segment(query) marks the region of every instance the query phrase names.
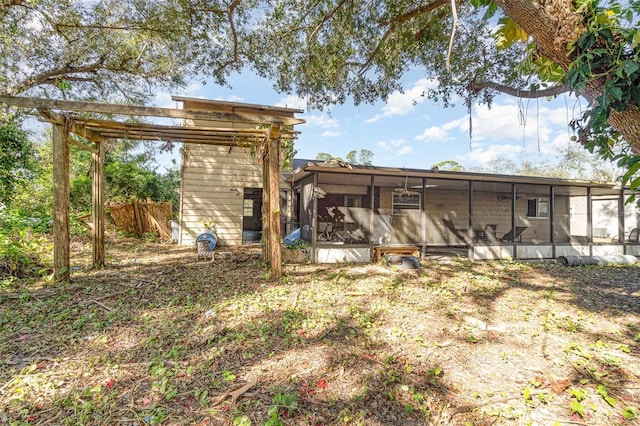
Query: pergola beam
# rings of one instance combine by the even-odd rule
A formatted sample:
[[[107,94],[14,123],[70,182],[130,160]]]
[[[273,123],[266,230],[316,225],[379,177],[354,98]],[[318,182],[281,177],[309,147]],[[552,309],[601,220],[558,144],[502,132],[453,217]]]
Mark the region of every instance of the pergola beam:
[[[67,110],[86,113],[98,113],[120,115],[160,117],[230,122],[240,122],[260,124],[269,123],[284,125],[291,125],[302,124],[306,120],[286,116],[282,116],[266,113],[259,114],[247,111],[246,108],[239,108],[233,112],[200,111],[168,108],[108,104],[91,102],[73,101],[54,99],[46,99],[27,97],[0,96],[0,102],[22,108],[42,108],[56,110]]]
[[[265,255],[269,260],[273,278],[282,277],[282,265],[279,181],[280,183],[280,147],[282,138],[295,138],[299,132],[291,130],[292,125],[306,123],[292,115],[303,110],[218,101],[175,98],[183,102],[196,102],[198,107],[190,109],[178,109],[110,104],[25,97],[0,96],[0,102],[14,107],[36,109],[42,117],[53,125],[53,182],[54,248],[54,277],[56,281],[70,279],[70,248],[69,225],[70,195],[69,172],[69,146],[73,145],[92,153],[93,175],[92,198],[93,207],[92,218],[94,231],[93,240],[93,266],[104,267],[104,141],[111,139],[126,139],[246,147],[264,145],[263,168],[263,196],[266,214],[263,223],[266,239]],[[199,126],[179,126],[142,123],[126,123],[110,120],[92,119],[73,114],[64,114],[53,110],[77,113],[92,113],[145,117],[173,118],[185,120],[200,120],[208,122],[232,122],[235,126],[231,128]],[[93,143],[92,147],[70,138],[70,132]]]
[[[42,117],[53,124],[63,124],[67,127],[68,131],[92,142],[101,142],[102,138],[99,134],[80,125],[74,120],[70,119],[64,115],[50,110],[49,109],[39,108],[38,111]]]

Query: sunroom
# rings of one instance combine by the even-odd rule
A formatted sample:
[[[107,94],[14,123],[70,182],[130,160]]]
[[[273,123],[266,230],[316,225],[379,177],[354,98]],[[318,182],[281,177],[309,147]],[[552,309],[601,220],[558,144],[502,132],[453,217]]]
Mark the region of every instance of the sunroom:
[[[289,177],[292,193],[289,213],[298,224],[302,241],[311,247],[311,261],[316,263],[367,262],[391,252],[418,253],[422,256],[461,255],[474,260],[493,259],[514,259],[541,260],[570,255],[640,255],[638,239],[639,215],[635,204],[624,204],[628,194],[617,184],[523,176],[514,176],[430,170],[354,166],[341,163],[308,162]]]

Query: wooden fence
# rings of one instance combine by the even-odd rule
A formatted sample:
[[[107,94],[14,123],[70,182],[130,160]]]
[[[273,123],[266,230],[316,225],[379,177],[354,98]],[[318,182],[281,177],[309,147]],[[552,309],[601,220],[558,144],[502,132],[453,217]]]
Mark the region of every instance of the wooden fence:
[[[114,202],[107,203],[106,208],[113,219],[118,230],[125,232],[131,233],[139,237],[146,233],[155,233],[163,240],[171,240],[171,229],[169,221],[172,219],[172,204],[169,202],[163,202],[155,203],[150,200],[144,201],[135,199],[129,202],[116,203]]]

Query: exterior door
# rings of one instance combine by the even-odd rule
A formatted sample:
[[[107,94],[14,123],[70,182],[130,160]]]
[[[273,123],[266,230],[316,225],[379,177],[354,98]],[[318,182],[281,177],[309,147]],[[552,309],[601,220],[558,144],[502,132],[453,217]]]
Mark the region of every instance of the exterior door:
[[[243,244],[255,244],[260,242],[262,237],[262,188],[244,188],[243,203]]]

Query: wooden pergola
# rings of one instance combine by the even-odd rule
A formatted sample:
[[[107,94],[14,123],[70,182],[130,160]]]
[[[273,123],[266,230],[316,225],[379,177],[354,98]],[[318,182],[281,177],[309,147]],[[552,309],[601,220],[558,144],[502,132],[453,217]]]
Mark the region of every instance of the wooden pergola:
[[[105,229],[104,206],[104,141],[117,139],[247,147],[262,147],[263,181],[263,232],[265,236],[264,261],[271,266],[272,276],[279,278],[282,274],[281,233],[280,218],[279,191],[281,140],[295,138],[297,133],[292,126],[306,122],[293,115],[304,110],[242,103],[206,100],[206,110],[190,110],[22,97],[0,96],[0,102],[13,107],[37,110],[40,116],[53,125],[53,185],[54,279],[65,280],[70,278],[70,249],[69,216],[70,210],[69,145],[92,152],[93,174],[92,201],[93,205],[93,266],[104,267],[105,260],[104,239]],[[166,118],[214,123],[228,123],[217,127],[192,124],[188,126],[139,123],[95,118],[96,115],[113,116]],[[72,139],[71,134],[78,136]]]

